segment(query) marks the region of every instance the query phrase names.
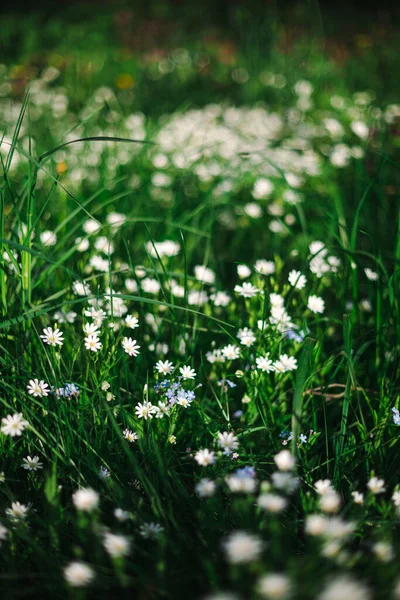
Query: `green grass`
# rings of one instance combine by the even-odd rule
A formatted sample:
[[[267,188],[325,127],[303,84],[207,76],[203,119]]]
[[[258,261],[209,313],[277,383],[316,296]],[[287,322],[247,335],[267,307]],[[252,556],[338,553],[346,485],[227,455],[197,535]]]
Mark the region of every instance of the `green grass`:
[[[256,27],[243,7],[213,36],[174,32],[157,53],[132,47],[127,39],[105,35],[111,18],[106,12],[84,26],[69,22],[61,39],[62,17],[31,28],[28,18],[7,17],[23,40],[16,49],[9,29],[3,40],[7,62],[0,74],[0,153],[2,176],[0,191],[0,384],[1,418],[21,412],[29,425],[16,437],[0,432],[0,500],[1,586],[4,598],[180,598],[243,599],[271,598],[363,600],[400,597],[398,573],[399,542],[398,471],[400,430],[392,408],[399,409],[399,147],[395,44],[378,48],[374,34],[340,66],[329,54],[330,38],[296,39],[288,53],[281,48],[285,24],[278,20]],[[167,416],[144,419],[136,415],[139,403],[169,402],[160,383],[166,378],[195,393],[188,407],[172,402]],[[243,551],[236,564],[225,543],[242,530],[262,541],[262,553]],[[95,572],[91,583],[75,588],[66,582],[65,568],[73,561],[84,561]],[[99,505],[88,512],[77,509],[72,496],[81,487],[97,491]],[[104,544],[110,533],[121,534],[131,547],[125,556],[112,557]],[[287,576],[292,592],[273,596],[264,578],[276,572]],[[101,346],[97,353],[86,349],[83,327],[97,321]],[[46,327],[62,330],[64,343],[54,348],[41,338]],[[53,393],[34,397],[27,388],[32,378],[45,381]],[[296,463],[281,473],[273,457],[286,448]],[[222,453],[218,433],[233,433],[235,454]],[[311,534],[310,515],[331,519],[321,535]],[[13,519],[8,511],[14,501],[29,507],[25,518]],[[136,357],[124,353],[123,339],[131,337],[141,346]],[[195,457],[203,448],[214,452],[214,463],[203,467]],[[44,468],[30,471],[21,467],[26,456],[38,457]],[[375,494],[367,486],[373,476],[384,479],[383,492]],[[155,367],[158,360],[173,362],[172,372],[164,377]],[[161,531],[150,540],[142,532],[147,523],[159,524]],[[328,496],[318,495],[316,481],[331,479]],[[258,289],[253,297],[243,297],[239,288],[246,282]],[[183,366],[195,369],[195,379],[179,380]],[[74,382],[80,394],[54,393]],[[133,330],[124,322],[127,314],[138,318],[139,326]],[[322,33],[323,13],[313,17],[315,32]],[[252,330],[246,345],[237,335],[244,327]],[[209,495],[201,494],[204,477],[212,481]],[[352,492],[363,493],[363,504],[356,503]],[[354,581],[354,589],[340,579],[344,575]],[[130,443],[125,430],[138,434]],[[379,72],[383,63],[391,76]],[[127,512],[118,520],[115,509]],[[33,40],[41,50],[32,54]],[[274,512],[277,501],[286,506]]]

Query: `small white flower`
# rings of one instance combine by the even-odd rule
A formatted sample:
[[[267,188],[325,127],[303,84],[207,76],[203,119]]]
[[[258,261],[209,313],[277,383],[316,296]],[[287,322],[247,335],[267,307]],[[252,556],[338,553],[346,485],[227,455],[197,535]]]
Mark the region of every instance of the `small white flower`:
[[[217,437],[218,435],[218,442],[219,446],[223,449],[224,453],[228,455],[232,453],[232,451],[237,449],[239,445],[238,439],[236,438],[232,432],[218,432]]]
[[[222,353],[224,357],[228,360],[234,360],[238,358],[239,358],[240,351],[238,347],[231,344],[229,344],[222,349]]]
[[[123,434],[124,438],[128,440],[131,444],[132,443],[140,438],[139,437],[137,433],[132,431],[129,429],[125,429],[123,432]]]
[[[246,298],[251,298],[258,294],[260,290],[258,288],[247,282],[245,282],[241,285],[236,285],[234,289],[234,291],[238,293],[241,297],[242,296]]]
[[[76,561],[77,562],[71,562],[68,566],[64,568],[64,577],[66,581],[70,586],[75,587],[84,587],[91,583],[95,576],[94,570],[90,567],[84,563]]]
[[[264,372],[270,372],[275,371],[275,367],[273,365],[272,360],[269,359],[269,353],[268,353],[263,357],[256,358],[256,362],[257,368]]]
[[[275,263],[273,261],[269,261],[262,259],[258,259],[254,265],[255,270],[261,274],[264,275],[270,275],[274,273],[276,269],[275,267]]]
[[[377,273],[369,268],[368,267],[364,269],[364,271],[367,277],[370,281],[377,281],[379,277],[378,273]]]
[[[291,592],[291,584],[289,578],[283,574],[275,573],[271,573],[261,577],[258,582],[257,588],[260,595],[269,600],[286,600],[289,596]]]
[[[276,494],[266,493],[260,495],[257,501],[259,507],[272,513],[277,513],[282,512],[286,508],[288,503],[286,499]]]
[[[125,318],[125,325],[130,328],[133,329],[139,327],[139,322],[138,318],[131,315],[127,315]]]
[[[46,344],[56,347],[57,345],[62,346],[63,344],[63,333],[57,328],[54,330],[50,327],[43,329],[43,334],[40,336]]]
[[[53,246],[55,245],[57,241],[57,237],[55,233],[51,231],[45,231],[41,233],[40,237],[41,243],[45,246]]]
[[[1,432],[6,435],[9,435],[10,437],[21,436],[22,432],[30,424],[23,417],[23,413],[16,413],[13,415],[8,415],[4,418],[2,420]]]
[[[297,360],[293,357],[288,357],[288,355],[284,354],[282,355],[281,355],[278,361],[277,361],[273,364],[274,368],[277,372],[284,373],[288,371],[296,370],[297,368]]]
[[[325,307],[325,303],[323,299],[315,295],[311,295],[308,299],[307,308],[313,312],[313,313],[317,313],[322,314],[324,311]]]
[[[38,397],[48,396],[50,390],[48,384],[43,380],[34,379],[29,381],[27,388],[28,393],[36,397],[40,396]]]
[[[214,464],[215,460],[215,456],[214,452],[210,451],[207,449],[201,449],[195,454],[194,458],[199,465],[202,466],[208,466]]]
[[[157,407],[148,402],[144,401],[146,402],[140,403],[135,407],[135,411],[138,418],[143,418],[146,420],[149,418],[153,418],[154,414],[156,414],[158,410]]]
[[[139,529],[140,534],[143,538],[148,539],[155,539],[161,535],[164,530],[164,528],[160,525],[156,523],[152,522],[148,523],[144,523]]]
[[[33,457],[27,456],[27,457],[23,459],[23,462],[21,466],[25,469],[31,471],[35,471],[43,468],[43,463],[39,462],[40,460],[38,456]]]
[[[215,273],[210,269],[203,265],[198,265],[194,267],[195,278],[199,281],[203,283],[206,283],[210,284],[214,283],[215,279]]]
[[[104,546],[106,550],[113,558],[117,558],[128,555],[130,551],[130,544],[129,540],[125,536],[114,534],[107,532],[104,536]]]
[[[86,349],[92,351],[96,353],[102,348],[102,344],[100,340],[97,335],[98,334],[90,334],[84,339],[85,347]]]
[[[289,275],[288,279],[290,284],[297,289],[302,289],[306,286],[307,281],[306,277],[299,271],[292,270],[289,274]]]
[[[259,558],[263,548],[263,544],[259,537],[244,531],[237,531],[229,536],[225,541],[223,545],[228,562],[232,564],[242,564],[251,562]]]
[[[197,494],[201,497],[207,497],[211,496],[215,493],[216,487],[216,486],[215,482],[211,480],[206,478],[203,478],[196,484],[195,489]]]
[[[174,367],[173,363],[169,361],[168,360],[164,361],[159,360],[156,364],[155,367],[157,371],[161,374],[165,375],[169,374],[173,371]]]
[[[386,491],[385,484],[384,480],[374,476],[368,481],[367,485],[370,490],[373,494],[378,494],[382,493]]]
[[[196,371],[192,368],[188,366],[184,366],[179,369],[181,375],[184,380],[189,379],[194,379],[196,376]]]
[[[295,465],[295,460],[292,454],[287,450],[283,450],[274,456],[274,460],[279,470],[284,471],[289,471],[293,469]]]
[[[251,269],[246,265],[242,264],[237,266],[237,272],[240,279],[244,279],[250,276],[251,274]]]
[[[24,520],[28,515],[29,509],[30,507],[20,503],[21,502],[12,502],[11,507],[5,510],[6,514],[11,520],[15,521]]]
[[[99,334],[98,327],[95,323],[86,323],[83,328],[84,333],[88,336],[91,335],[98,337]]]
[[[357,491],[353,491],[352,494],[353,499],[355,504],[357,504],[362,505],[364,502],[364,494]]]
[[[327,479],[323,479],[325,480],[319,480],[314,483],[315,490],[316,490],[318,494],[323,495],[330,493],[334,491],[332,485],[331,480]]]
[[[90,488],[83,488],[78,490],[73,494],[72,499],[74,504],[77,509],[86,512],[91,512],[98,507],[99,503],[99,497],[98,493],[94,490]]]
[[[115,510],[114,508],[114,515],[115,517],[118,521],[123,522],[129,519],[130,515],[130,513],[120,508],[116,508]]]
[[[320,496],[319,503],[319,507],[323,512],[330,513],[335,513],[340,509],[341,500],[339,494],[333,490],[332,490]]]
[[[131,338],[124,337],[122,341],[122,346],[125,352],[130,356],[136,356],[139,354],[139,350],[140,346],[138,345],[137,345],[136,341]]]
[[[325,586],[322,592],[318,595],[317,600],[371,600],[372,596],[368,588],[364,584],[353,579],[346,575],[337,575],[334,579]]]

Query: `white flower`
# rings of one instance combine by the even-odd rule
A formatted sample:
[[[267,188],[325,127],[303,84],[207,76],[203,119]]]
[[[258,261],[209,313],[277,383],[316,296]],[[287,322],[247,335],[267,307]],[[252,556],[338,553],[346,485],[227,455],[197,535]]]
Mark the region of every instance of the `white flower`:
[[[114,515],[118,521],[123,522],[129,519],[130,515],[131,514],[127,511],[120,508],[115,508],[114,511]]]
[[[41,243],[45,246],[53,246],[55,245],[57,241],[57,237],[55,233],[51,231],[45,231],[41,233],[40,237]]]
[[[270,600],[284,600],[290,595],[291,589],[291,584],[289,578],[283,574],[271,573],[261,577],[258,582],[257,587],[258,591],[261,596]]]
[[[225,292],[223,291],[219,291],[214,294],[211,295],[211,298],[215,306],[218,307],[220,306],[225,307],[230,303],[231,299],[229,295]]]
[[[272,360],[269,359],[269,353],[268,353],[263,357],[256,358],[256,362],[257,368],[263,371],[264,372],[268,372],[275,371],[275,367],[273,365]]]
[[[288,355],[284,354],[280,356],[279,360],[274,363],[273,365],[276,371],[282,373],[284,373],[288,371],[296,370],[297,368],[297,360],[293,357],[288,357]]]
[[[295,460],[292,454],[287,450],[283,450],[274,456],[274,460],[279,470],[284,471],[289,471],[293,469],[295,465]]]
[[[307,305],[308,309],[312,311],[314,313],[323,313],[325,308],[325,303],[323,299],[315,295],[310,295],[312,296],[309,296]]]
[[[305,526],[305,532],[310,535],[315,536],[322,536],[326,534],[328,526],[328,517],[318,514],[311,514],[306,517]]]
[[[323,479],[325,480],[319,480],[314,483],[315,490],[316,490],[318,494],[323,495],[330,493],[334,491],[332,485],[331,480],[327,479]]]
[[[21,435],[23,430],[30,424],[25,420],[22,413],[16,413],[13,415],[8,415],[4,418],[2,418],[2,422],[1,431],[3,434],[8,435],[12,437]]]
[[[169,374],[173,371],[174,367],[173,363],[169,361],[168,360],[164,361],[159,360],[156,364],[155,367],[157,371],[161,374],[165,375]]]
[[[389,543],[384,541],[380,541],[375,543],[373,547],[373,551],[375,555],[380,561],[385,562],[389,562],[394,559],[394,554],[392,545]]]
[[[23,520],[28,516],[29,508],[30,507],[25,505],[18,502],[12,502],[11,506],[12,507],[5,510],[6,514],[10,519],[14,521]]]
[[[93,219],[88,219],[83,225],[84,230],[88,235],[96,233],[102,228],[101,224]]]
[[[58,323],[74,323],[76,316],[77,318],[77,314],[73,311],[66,312],[62,311],[56,311],[53,316],[53,319]]]
[[[196,265],[194,268],[195,278],[199,281],[203,283],[206,283],[211,284],[215,282],[215,273],[204,265]]]
[[[57,345],[62,346],[63,344],[63,333],[57,328],[54,330],[50,327],[43,329],[43,334],[40,336],[46,344],[56,347]]]
[[[237,272],[240,279],[244,279],[250,276],[251,274],[251,269],[246,265],[242,264],[237,266]],[[236,287],[235,290],[236,292]]]
[[[139,437],[137,433],[132,431],[129,429],[125,429],[123,432],[123,434],[124,438],[128,440],[131,444],[132,443],[140,438]]]
[[[254,186],[251,193],[255,199],[263,199],[269,196],[274,188],[273,184],[268,179],[260,178],[255,181]]]
[[[392,496],[392,500],[395,506],[398,507],[400,506],[400,490],[395,490]]]
[[[339,494],[333,490],[332,490],[320,496],[319,503],[319,508],[324,512],[331,513],[335,513],[340,509],[341,500]]]
[[[196,376],[196,371],[192,368],[188,366],[184,366],[179,369],[182,377],[184,380],[189,379],[194,379]]]
[[[215,463],[215,456],[214,452],[210,451],[207,449],[201,449],[195,454],[194,458],[199,465],[203,466],[207,466]]]
[[[141,347],[137,345],[136,341],[131,338],[124,337],[122,341],[122,346],[125,352],[130,356],[137,356],[139,353],[138,349]]]
[[[266,493],[260,495],[258,499],[257,503],[259,507],[268,511],[272,513],[278,513],[282,511],[286,508],[288,503],[286,499],[276,494]]]
[[[226,476],[225,480],[231,492],[236,493],[254,493],[257,487],[257,482],[255,478],[249,475],[246,476],[233,474]]]
[[[234,435],[232,432],[218,432],[218,443],[220,447],[224,450],[224,453],[228,455],[232,453],[232,451],[237,449],[239,445],[238,439]]]
[[[131,315],[127,315],[125,318],[125,325],[130,328],[133,329],[139,327],[139,322],[138,318]]]
[[[353,491],[352,494],[353,499],[355,504],[360,504],[360,505],[364,503],[364,494],[357,491]]]
[[[107,532],[104,536],[104,546],[107,552],[114,558],[118,558],[129,554],[130,548],[130,544],[129,540],[125,536],[114,534]]]
[[[203,478],[196,484],[195,489],[197,494],[201,497],[207,497],[211,496],[215,493],[216,487],[216,486],[215,482],[211,480],[206,478]]]
[[[88,336],[88,335],[92,335],[98,337],[99,334],[98,327],[95,323],[86,323],[83,328],[84,333]]]
[[[84,339],[85,347],[86,349],[92,351],[96,353],[102,348],[102,344],[97,335],[98,334],[90,334]]]
[[[1,542],[7,539],[8,532],[7,528],[0,524],[0,544],[1,546]]]
[[[34,379],[29,381],[27,388],[28,393],[36,397],[40,396],[38,397],[48,396],[49,392],[49,387],[47,383],[43,380]]]
[[[261,274],[264,275],[270,275],[274,273],[276,269],[275,267],[275,263],[272,261],[268,261],[264,259],[258,259],[254,265],[255,270]]]
[[[156,406],[157,412],[155,417],[159,419],[165,416],[169,416],[170,411],[170,407],[167,402],[159,402],[157,408]],[[178,404],[181,404],[180,400],[179,402],[178,400]]]
[[[241,285],[236,285],[234,289],[234,291],[238,293],[239,295],[244,297],[247,298],[251,298],[255,296],[260,290],[251,284],[252,283],[245,282],[240,286]]]
[[[270,303],[272,308],[283,308],[284,304],[284,299],[280,294],[272,293],[269,296]]]
[[[64,577],[66,581],[70,586],[77,587],[85,587],[94,580],[95,574],[92,568],[85,564],[81,562],[75,561],[76,562],[71,562],[68,566],[64,568]]]
[[[39,462],[40,460],[38,456],[33,457],[27,456],[27,457],[23,459],[23,462],[21,466],[25,469],[31,471],[35,471],[43,468],[43,463]]]
[[[84,311],[84,315],[93,319],[94,323],[97,327],[101,327],[103,321],[106,316],[106,312],[101,308],[92,306]]]
[[[364,271],[367,277],[370,281],[377,281],[379,277],[378,273],[377,273],[369,268],[368,267],[364,269]]]
[[[371,600],[372,596],[368,588],[363,584],[351,578],[347,575],[337,575],[334,580],[333,580],[325,586],[322,592],[318,595],[317,600]]]
[[[98,493],[94,490],[90,488],[83,488],[78,490],[72,495],[72,499],[74,504],[77,509],[86,512],[90,512],[97,508],[99,504],[99,497]]]
[[[160,536],[160,535],[164,530],[162,526],[156,523],[152,522],[148,523],[144,523],[139,529],[140,534],[143,538],[148,539],[155,539]]]
[[[90,294],[90,286],[85,282],[75,281],[73,284],[73,291],[76,295],[83,296]]]
[[[254,202],[249,202],[251,203],[247,203],[244,207],[244,212],[250,217],[254,219],[257,219],[261,217],[263,213],[261,208],[260,205]]]
[[[385,484],[384,480],[374,476],[368,481],[367,485],[370,490],[373,494],[377,494],[385,492]]]
[[[259,537],[244,531],[237,531],[228,537],[223,544],[228,562],[232,564],[239,564],[251,562],[259,558],[263,548],[263,544]]]
[[[149,417],[151,419],[158,410],[156,406],[152,405],[150,402],[144,401],[146,402],[140,403],[135,407],[135,411],[138,418],[144,418],[146,421]]]
[[[149,278],[145,278],[141,280],[141,285],[144,292],[152,294],[158,294],[161,288],[160,283],[155,279]]]
[[[290,284],[297,289],[302,289],[305,287],[307,280],[305,276],[300,271],[292,270],[289,274],[288,279]]]
[[[233,360],[239,358],[240,351],[238,347],[233,345],[229,344],[222,349],[222,353],[224,357],[228,360]]]

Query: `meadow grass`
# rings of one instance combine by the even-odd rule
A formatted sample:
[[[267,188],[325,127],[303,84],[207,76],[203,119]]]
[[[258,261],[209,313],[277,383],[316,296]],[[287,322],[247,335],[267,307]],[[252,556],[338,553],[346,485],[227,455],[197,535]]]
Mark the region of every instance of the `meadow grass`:
[[[193,41],[146,61],[138,58],[133,78],[130,60],[102,59],[98,46],[90,57],[60,60],[65,41],[60,40],[60,52],[29,65],[21,53],[18,67],[11,61],[0,72],[0,157],[2,170],[0,224],[0,392],[2,410],[0,500],[1,582],[4,598],[185,598],[220,600],[270,598],[361,600],[400,596],[398,571],[400,498],[399,461],[399,280],[400,236],[398,130],[400,111],[390,86],[368,84],[368,72],[357,89],[350,86],[353,62],[340,69],[315,44],[299,42],[289,58],[272,44],[267,60],[242,50],[226,61],[215,39],[201,52]]]

